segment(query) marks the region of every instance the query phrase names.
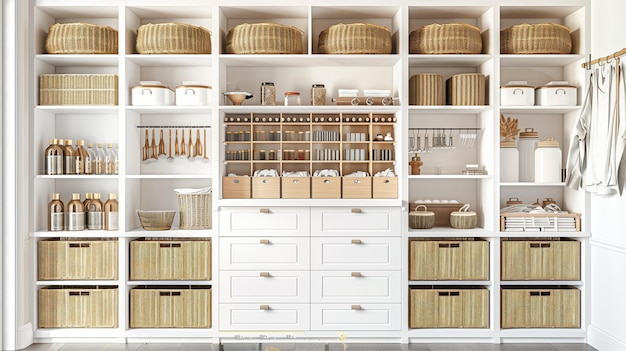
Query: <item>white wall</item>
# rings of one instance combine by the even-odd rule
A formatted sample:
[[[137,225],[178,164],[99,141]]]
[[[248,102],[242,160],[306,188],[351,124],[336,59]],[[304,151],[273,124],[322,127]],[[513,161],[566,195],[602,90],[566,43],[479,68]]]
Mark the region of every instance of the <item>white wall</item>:
[[[624,272],[626,265],[626,239],[624,218],[626,207],[626,194],[621,197],[604,198],[592,197],[591,202],[591,228],[592,232],[591,261],[591,325],[589,333],[589,343],[601,351],[626,350],[626,323],[624,319],[626,312],[626,300],[623,295],[626,290],[626,276]],[[616,51],[626,47],[624,16],[626,12],[626,2],[622,0],[599,0],[591,2],[591,50],[592,58],[604,57]],[[622,57],[625,63],[626,57]]]

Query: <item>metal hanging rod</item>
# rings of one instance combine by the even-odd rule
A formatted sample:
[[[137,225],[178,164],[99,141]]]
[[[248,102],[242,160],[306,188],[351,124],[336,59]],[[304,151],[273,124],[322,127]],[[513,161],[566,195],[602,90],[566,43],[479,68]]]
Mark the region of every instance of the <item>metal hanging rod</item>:
[[[414,127],[408,128],[410,130],[444,130],[448,131],[452,130],[463,131],[461,130],[468,131],[481,131],[485,129],[483,128],[463,128],[455,127],[451,128],[447,127],[418,127],[420,128]]]
[[[182,126],[162,125],[164,126],[159,125],[149,126],[144,125],[140,126],[137,126],[138,129],[147,128],[163,128],[167,129],[184,128],[211,128],[211,126],[209,125],[203,126],[205,125],[190,126],[184,125],[186,126]]]

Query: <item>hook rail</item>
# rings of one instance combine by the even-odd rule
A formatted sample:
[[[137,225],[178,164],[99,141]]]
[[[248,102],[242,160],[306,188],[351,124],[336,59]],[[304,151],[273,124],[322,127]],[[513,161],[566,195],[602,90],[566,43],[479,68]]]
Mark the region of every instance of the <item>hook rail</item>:
[[[617,51],[610,55],[593,60],[591,60],[591,55],[589,55],[589,60],[581,65],[581,67],[586,69],[590,69],[592,65],[597,64],[599,64],[603,62],[608,62],[612,59],[616,59],[621,56],[626,54],[626,48],[624,48],[618,51]]]

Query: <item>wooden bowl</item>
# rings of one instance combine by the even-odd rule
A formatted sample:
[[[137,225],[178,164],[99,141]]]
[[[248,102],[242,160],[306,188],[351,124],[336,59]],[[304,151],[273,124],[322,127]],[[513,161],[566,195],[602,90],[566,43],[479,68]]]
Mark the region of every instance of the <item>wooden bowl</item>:
[[[246,92],[242,92],[237,91],[233,92],[225,92],[224,95],[230,100],[233,105],[242,105],[243,101],[244,101],[253,97],[252,93]]]

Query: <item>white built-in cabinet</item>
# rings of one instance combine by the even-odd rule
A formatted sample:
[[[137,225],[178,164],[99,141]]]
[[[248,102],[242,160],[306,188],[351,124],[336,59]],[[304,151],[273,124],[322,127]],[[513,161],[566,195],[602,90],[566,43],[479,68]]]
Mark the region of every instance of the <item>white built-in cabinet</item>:
[[[32,0],[30,21],[30,78],[28,82],[30,135],[26,143],[30,150],[30,234],[34,241],[32,266],[37,267],[37,241],[52,238],[115,238],[119,247],[117,279],[104,281],[38,281],[35,269],[26,276],[33,282],[31,318],[36,342],[92,338],[120,341],[170,340],[293,339],[336,341],[342,331],[350,341],[379,340],[394,342],[469,340],[476,342],[500,342],[541,339],[585,341],[589,316],[587,202],[584,193],[570,191],[561,183],[500,183],[499,178],[499,114],[519,118],[521,129],[533,127],[542,137],[552,135],[562,144],[564,165],[571,131],[580,107],[500,107],[499,86],[511,80],[526,80],[532,85],[541,85],[553,80],[566,80],[579,87],[579,105],[586,79],[581,65],[589,48],[589,3],[583,0],[532,1],[521,6],[514,1],[446,1],[443,5],[428,1],[311,2],[268,5],[245,1],[101,1],[96,5],[78,5],[72,0]],[[222,176],[228,175],[224,117],[257,113],[336,114],[349,113],[395,115],[393,168],[398,176],[398,198],[389,199],[224,199],[221,194]],[[500,232],[499,209],[513,196],[529,203],[550,197],[565,209],[582,213],[582,232],[550,233],[548,237],[563,237],[581,241],[581,279],[573,281],[502,281],[499,276],[502,238],[546,236],[544,232],[522,233]],[[212,242],[212,280],[199,281],[130,281],[130,241],[141,238],[210,238]],[[501,329],[501,290],[502,286],[540,286],[569,285],[581,291],[580,328],[558,329]],[[211,328],[130,328],[130,289],[141,286],[191,286],[211,288]],[[38,328],[37,290],[51,286],[118,287],[118,327],[92,329]],[[489,243],[489,279],[478,281],[410,281],[409,276],[409,241],[420,237],[435,240],[481,239]],[[488,328],[409,328],[409,300],[412,287],[479,287],[488,290]],[[120,212],[120,231],[46,232],[47,202],[56,191],[66,203],[73,192],[118,193]],[[45,73],[107,73],[119,75],[119,106],[38,106],[38,76]],[[120,144],[119,175],[45,176],[43,154],[50,137]],[[485,73],[487,103],[483,106],[413,106],[408,103],[408,80],[417,73],[440,73],[446,79],[458,73]],[[226,34],[235,25],[247,22],[278,22],[303,29],[304,52],[300,55],[230,55],[225,53]],[[203,26],[212,32],[212,55],[139,55],[134,48],[138,25],[174,21]],[[572,55],[499,55],[499,31],[517,23],[557,22],[571,27],[575,44]],[[45,36],[51,23],[83,21],[111,26],[119,31],[118,55],[48,55],[44,49]],[[171,231],[143,231],[136,210],[178,209],[174,189],[213,187],[213,230],[179,230],[177,214]],[[391,55],[324,55],[316,53],[319,33],[332,24],[369,21],[390,28],[394,47]],[[465,22],[482,28],[483,53],[475,55],[409,55],[409,33],[425,24]],[[206,130],[207,159],[164,159],[142,163],[141,152],[147,127],[177,127],[196,136],[196,127]],[[140,107],[131,105],[131,88],[144,80],[159,80],[173,88],[185,80],[198,80],[212,87],[210,107]],[[454,199],[471,205],[478,215],[478,228],[463,231],[439,226],[428,230],[408,229],[409,204],[418,199]],[[337,106],[329,101],[338,88],[390,89],[397,100],[393,106]],[[453,133],[455,148],[443,148],[421,153],[422,175],[409,175],[410,137],[431,135],[439,130]],[[259,86],[264,80],[276,83],[278,106],[259,106]],[[325,84],[330,99],[325,107],[307,105],[311,84]],[[255,95],[241,106],[231,106],[221,93],[235,90],[249,91]],[[304,106],[281,106],[283,91],[301,91]],[[461,175],[466,164],[478,164],[487,171],[485,175]]]

